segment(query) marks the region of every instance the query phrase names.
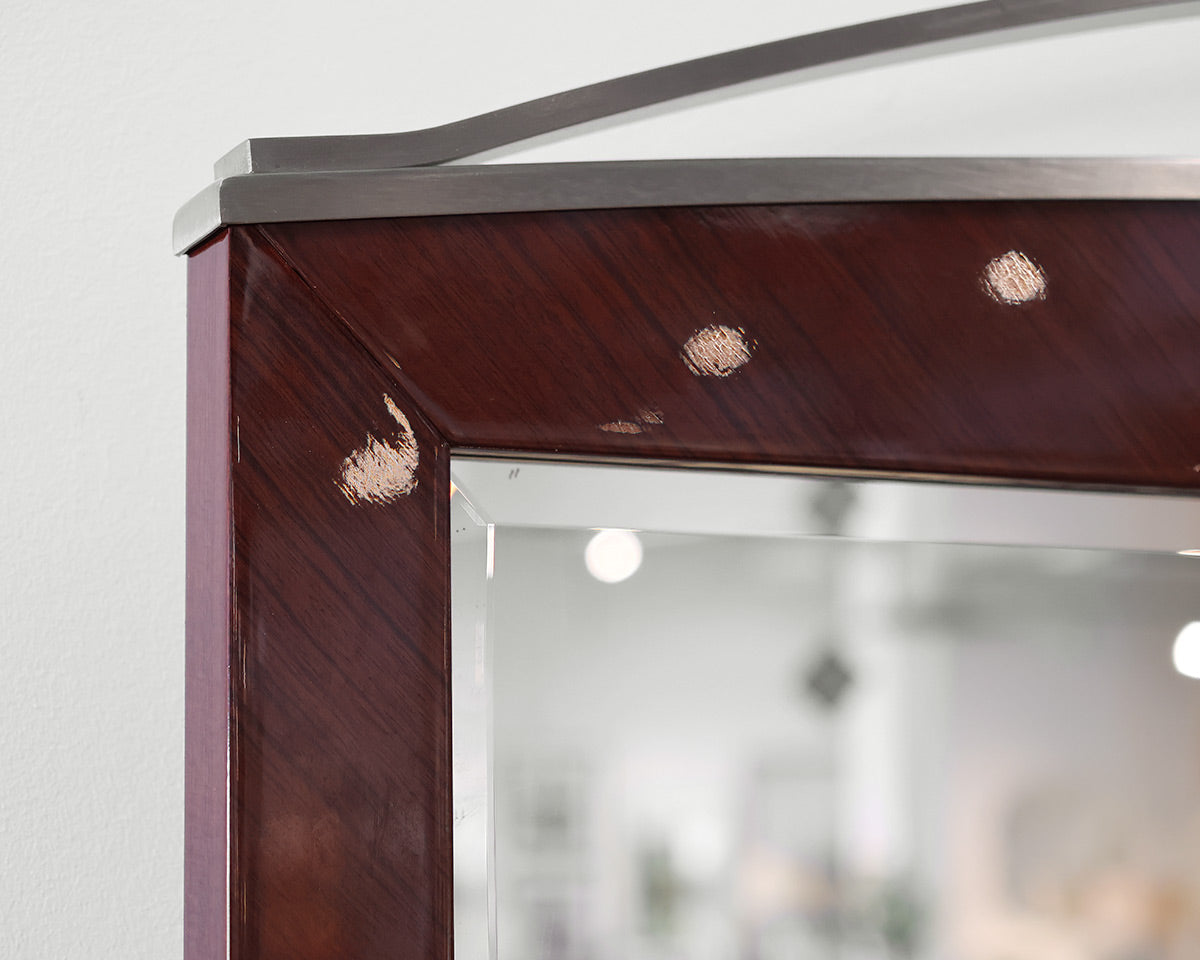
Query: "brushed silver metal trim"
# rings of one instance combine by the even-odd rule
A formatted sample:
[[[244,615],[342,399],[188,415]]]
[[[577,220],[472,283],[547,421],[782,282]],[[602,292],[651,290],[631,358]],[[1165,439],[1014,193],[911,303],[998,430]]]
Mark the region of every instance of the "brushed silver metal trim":
[[[262,173],[341,171],[419,166],[444,163],[649,106],[819,66],[857,61],[861,67],[869,57],[904,51],[926,56],[934,45],[982,37],[989,43],[1018,38],[1013,30],[1057,24],[1070,31],[1165,16],[1190,15],[1200,11],[1194,0],[984,0],[850,25],[725,52],[588,85],[444,125],[403,133],[340,136],[247,139],[215,163],[215,178]]]
[[[1066,199],[1200,199],[1200,159],[840,158],[678,160],[460,166],[336,172],[244,175],[216,181],[186,204],[175,217],[173,236],[176,253],[184,253],[223,226],[238,224],[581,209],[748,204],[957,200]]]
[[[222,191],[225,181],[219,180],[210,184],[190,199],[179,209],[174,217],[172,231],[173,245],[176,255],[182,255],[231,222],[223,219]]]

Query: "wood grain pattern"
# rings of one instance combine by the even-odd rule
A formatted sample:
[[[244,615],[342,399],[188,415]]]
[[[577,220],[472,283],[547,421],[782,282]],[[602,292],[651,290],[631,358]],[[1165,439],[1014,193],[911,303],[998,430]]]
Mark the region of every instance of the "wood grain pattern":
[[[584,457],[594,455],[987,476],[1007,479],[1194,490],[1200,487],[1200,203],[897,204],[600,211],[236,227],[192,257],[189,275],[188,779],[187,960],[224,958],[227,924],[232,960],[445,959],[452,955],[452,875],[448,659],[449,446]],[[690,336],[715,324],[741,330],[755,343],[749,361],[726,376],[699,376],[680,351]],[[1014,305],[989,297],[982,279],[986,263],[1010,250],[1024,251],[1046,273],[1046,298]],[[224,785],[227,749],[231,816],[226,820]]]
[[[354,326],[384,362],[396,358],[400,378],[452,445],[580,454],[663,457],[1019,478],[1044,481],[1195,488],[1200,482],[1200,418],[1195,415],[1196,370],[1200,369],[1200,205],[1180,202],[869,204],[600,211],[270,225],[263,230],[320,295]],[[742,329],[758,344],[751,363],[727,378],[693,376],[679,356],[682,343],[711,323]],[[1048,278],[1046,299],[1014,306],[990,298],[981,280],[987,262],[1015,248],[1038,262]],[[661,412],[662,424],[642,424],[639,432],[602,429],[603,425],[637,421],[640,411]]]
[[[449,471],[444,445],[406,398],[335,318],[326,313],[286,266],[245,231],[235,231],[230,242],[230,366],[233,542],[226,551],[233,575],[234,617],[230,635],[232,700],[231,950],[237,960],[448,956],[451,897],[447,636]],[[346,495],[342,478],[347,459],[357,451],[399,448],[406,434],[392,410],[407,418],[419,458],[412,490],[378,503]],[[189,960],[222,956],[206,938],[189,946]]]

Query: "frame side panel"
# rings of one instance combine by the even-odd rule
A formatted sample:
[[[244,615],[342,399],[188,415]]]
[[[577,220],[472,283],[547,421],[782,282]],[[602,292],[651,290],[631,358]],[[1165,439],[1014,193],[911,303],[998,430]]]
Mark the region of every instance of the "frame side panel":
[[[235,766],[234,955],[243,960],[311,960],[397,958],[443,960],[449,955],[452,906],[448,638],[449,572],[449,460],[443,440],[363,346],[255,233],[241,232],[232,267],[235,288],[245,292],[231,318],[236,623],[241,647],[234,701],[239,733]]]
[[[218,960],[228,955],[228,753],[230,741],[230,532],[229,258],[232,239],[227,231],[191,257],[188,267],[186,679],[185,860],[185,960]]]

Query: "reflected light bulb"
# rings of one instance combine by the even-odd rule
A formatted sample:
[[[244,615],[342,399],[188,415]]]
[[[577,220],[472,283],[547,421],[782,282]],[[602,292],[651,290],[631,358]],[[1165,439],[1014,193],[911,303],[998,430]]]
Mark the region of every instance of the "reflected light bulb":
[[[1172,654],[1174,666],[1179,673],[1190,678],[1200,679],[1200,621],[1193,621],[1184,626],[1177,636],[1174,645]]]
[[[637,535],[630,530],[608,529],[599,531],[589,542],[585,551],[585,565],[592,576],[605,583],[616,583],[627,579],[640,567],[643,556],[643,548]]]

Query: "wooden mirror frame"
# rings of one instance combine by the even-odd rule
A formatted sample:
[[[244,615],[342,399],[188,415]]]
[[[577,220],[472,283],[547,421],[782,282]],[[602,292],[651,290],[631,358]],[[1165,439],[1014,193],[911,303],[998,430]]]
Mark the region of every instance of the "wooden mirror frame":
[[[452,957],[452,837],[449,666],[449,458],[454,451],[505,451],[508,455],[919,476],[1196,494],[1200,489],[1200,203],[1111,200],[750,205],[542,212],[230,226],[192,253],[189,261],[186,954],[187,959],[445,958]],[[1009,282],[987,266],[1009,253]]]

